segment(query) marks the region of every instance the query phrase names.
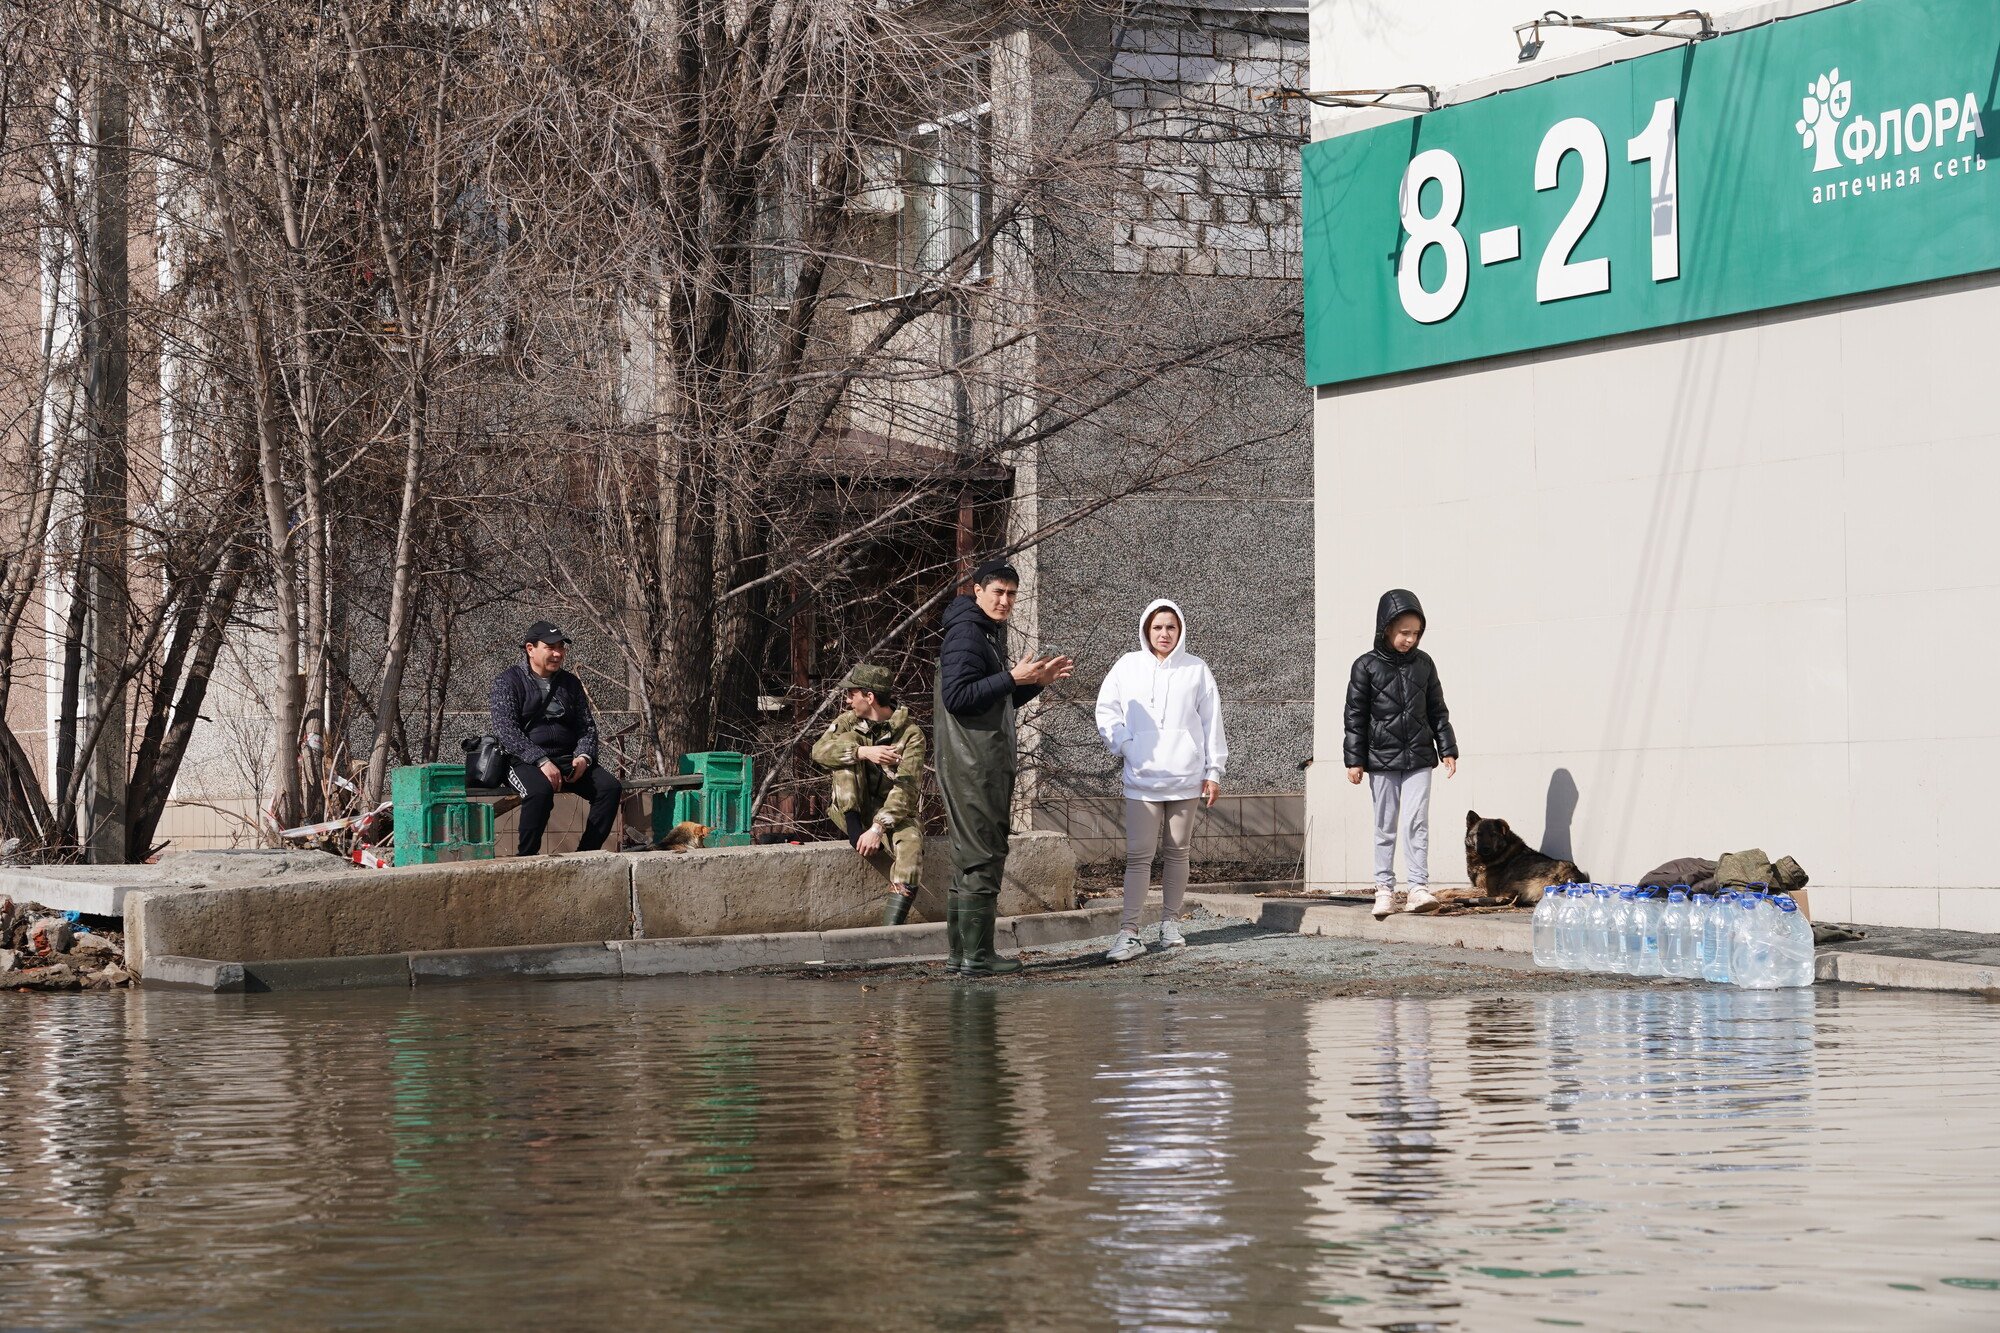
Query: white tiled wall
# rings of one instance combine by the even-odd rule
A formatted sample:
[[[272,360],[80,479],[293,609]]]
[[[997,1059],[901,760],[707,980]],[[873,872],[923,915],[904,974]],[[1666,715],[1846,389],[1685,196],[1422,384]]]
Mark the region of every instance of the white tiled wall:
[[[1664,859],[1754,847],[1796,857],[1812,875],[1815,914],[1866,922],[2000,930],[2000,843],[1987,832],[2000,802],[2000,545],[1991,516],[2000,482],[1992,329],[2000,325],[2000,281],[1962,282],[1356,386],[1321,395],[1316,406],[1318,612],[1315,760],[1307,795],[1308,880],[1352,884],[1368,879],[1368,801],[1340,775],[1341,697],[1352,657],[1368,648],[1375,599],[1391,585],[1417,590],[1431,617],[1425,647],[1437,660],[1466,756],[1459,778],[1435,787],[1433,879],[1463,879],[1458,845],[1467,808],[1510,818],[1531,841],[1543,838],[1552,775],[1565,769],[1579,794],[1570,832],[1576,860],[1596,878],[1630,880]]]

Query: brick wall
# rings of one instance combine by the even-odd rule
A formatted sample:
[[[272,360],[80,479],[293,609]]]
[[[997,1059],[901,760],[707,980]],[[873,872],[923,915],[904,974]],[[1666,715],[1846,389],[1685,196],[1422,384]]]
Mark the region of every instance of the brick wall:
[[[1304,15],[1186,9],[1172,22],[1163,10],[1113,33],[1110,103],[1121,124],[1118,151],[1130,183],[1117,200],[1110,254],[1113,271],[1292,279],[1300,278],[1299,148],[1306,126],[1304,105],[1259,99],[1259,94],[1307,83],[1307,45]]]

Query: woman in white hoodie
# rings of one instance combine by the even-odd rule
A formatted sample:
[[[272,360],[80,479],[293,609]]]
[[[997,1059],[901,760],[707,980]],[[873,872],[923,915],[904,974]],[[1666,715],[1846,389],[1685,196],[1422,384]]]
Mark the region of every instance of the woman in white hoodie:
[[[1213,806],[1228,757],[1218,689],[1206,662],[1189,652],[1186,619],[1176,602],[1160,598],[1147,607],[1140,620],[1140,649],[1121,656],[1101,685],[1095,712],[1097,730],[1110,752],[1122,759],[1127,850],[1122,925],[1106,958],[1119,963],[1146,951],[1137,928],[1163,829],[1166,839],[1162,881],[1164,908],[1159,941],[1164,949],[1186,944],[1176,923],[1189,875],[1189,856],[1197,801]]]

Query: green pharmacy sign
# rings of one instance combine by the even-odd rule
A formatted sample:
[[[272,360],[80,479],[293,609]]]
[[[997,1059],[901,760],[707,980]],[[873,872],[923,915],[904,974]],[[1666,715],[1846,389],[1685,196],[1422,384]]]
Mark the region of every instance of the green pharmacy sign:
[[[2000,268],[2000,0],[1857,0],[1845,5],[1641,57],[1310,145],[1304,152],[1306,337],[1308,381],[1329,384]]]

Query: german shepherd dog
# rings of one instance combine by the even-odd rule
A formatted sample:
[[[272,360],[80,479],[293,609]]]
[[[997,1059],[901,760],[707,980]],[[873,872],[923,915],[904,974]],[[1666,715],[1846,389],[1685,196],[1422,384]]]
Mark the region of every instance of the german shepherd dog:
[[[1466,865],[1473,896],[1488,897],[1516,904],[1533,904],[1540,901],[1546,888],[1566,883],[1588,881],[1588,876],[1572,862],[1553,859],[1528,846],[1504,819],[1480,817],[1476,812],[1468,811],[1465,840]],[[1447,893],[1438,895],[1447,901],[1455,895]]]

